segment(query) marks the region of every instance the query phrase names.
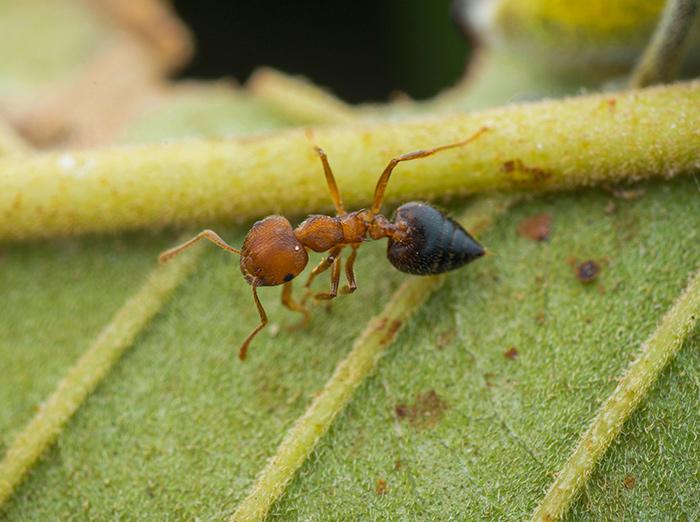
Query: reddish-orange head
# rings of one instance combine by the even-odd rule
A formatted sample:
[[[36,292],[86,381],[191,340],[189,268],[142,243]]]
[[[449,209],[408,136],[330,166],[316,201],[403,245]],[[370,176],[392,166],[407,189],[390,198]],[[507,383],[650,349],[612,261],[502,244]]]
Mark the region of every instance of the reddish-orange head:
[[[308,261],[308,255],[304,247],[296,237],[289,221],[284,217],[277,215],[273,215],[255,223],[244,240],[242,248],[240,264],[241,271],[249,284],[257,286],[275,286],[290,281],[303,271]]]

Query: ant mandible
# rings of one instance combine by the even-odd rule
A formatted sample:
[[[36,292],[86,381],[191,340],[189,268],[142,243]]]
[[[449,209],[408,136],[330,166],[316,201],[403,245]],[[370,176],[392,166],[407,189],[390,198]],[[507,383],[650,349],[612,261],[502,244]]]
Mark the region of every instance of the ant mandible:
[[[162,264],[203,238],[228,251],[239,255],[241,271],[246,281],[250,284],[261,322],[245,339],[239,351],[239,359],[245,359],[250,342],[269,321],[257,294],[257,287],[283,285],[281,297],[282,304],[289,309],[304,314],[303,324],[308,323],[309,311],[304,305],[311,285],[316,276],[331,268],[330,292],[314,294],[317,300],[331,300],[338,295],[341,270],[341,252],[347,245],[352,249],[345,266],[346,284],[339,292],[348,295],[357,289],[353,268],[358,248],[364,240],[388,238],[387,258],[401,272],[419,275],[437,274],[458,268],[484,255],[485,249],[459,224],[428,204],[415,202],[406,203],[397,209],[392,222],[379,213],[385,190],[392,172],[400,162],[427,157],[442,151],[463,146],[477,139],[488,127],[483,127],[467,138],[458,142],[402,155],[391,160],[382,173],[377,183],[371,208],[350,212],[345,209],[326,155],[318,146],[313,147],[321,161],[332,200],[336,210],[336,216],[309,215],[295,230],[284,216],[276,215],[269,216],[255,223],[245,238],[241,250],[233,248],[212,230],[204,230],[187,242],[163,252],[158,258]],[[303,271],[308,262],[307,249],[330,253],[311,272],[304,286],[308,293],[299,303],[292,298],[292,280]]]

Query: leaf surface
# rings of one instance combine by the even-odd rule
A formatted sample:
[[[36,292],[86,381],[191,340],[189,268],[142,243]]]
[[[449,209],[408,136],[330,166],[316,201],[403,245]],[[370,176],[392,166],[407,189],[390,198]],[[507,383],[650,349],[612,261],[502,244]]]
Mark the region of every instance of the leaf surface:
[[[351,517],[523,518],[532,511],[594,414],[659,319],[685,285],[688,274],[700,264],[699,234],[698,191],[692,177],[648,184],[641,200],[613,200],[617,210],[609,215],[610,193],[595,191],[543,197],[518,206],[481,239],[497,254],[455,273],[398,336],[375,376],[361,386],[348,408],[294,480],[271,517],[325,520],[342,511]],[[59,513],[95,517],[220,519],[232,511],[295,418],[299,416],[360,331],[403,277],[385,262],[382,244],[363,245],[358,262],[360,291],[337,301],[330,315],[318,308],[309,330],[260,335],[245,365],[234,360],[237,345],[257,320],[248,287],[240,279],[236,260],[219,251],[207,252],[202,264],[80,411],[8,505],[4,514],[11,520],[43,519]],[[688,452],[697,421],[698,371],[696,336],[662,378],[649,403],[633,417],[574,509],[573,519],[628,512],[646,518],[669,515],[679,506],[692,515],[698,507],[688,497],[697,469],[679,459]],[[73,327],[73,334],[52,341],[53,349],[36,350],[36,336],[53,295],[65,293],[66,279],[57,273],[41,282],[46,301],[27,302],[26,324],[12,342],[34,356],[32,380],[14,385],[12,397],[23,397],[4,426],[10,429],[32,414],[28,407],[59,372],[54,356],[90,332]],[[84,264],[82,281],[94,280],[95,292],[110,302],[97,282],[105,279],[99,260],[119,253],[119,239],[70,240],[81,248],[75,259]],[[554,216],[550,240],[540,244],[517,234],[519,222],[543,211]],[[4,278],[30,270],[22,255],[35,248],[36,263],[48,263],[37,245],[6,248]],[[147,266],[169,236],[141,237],[141,255],[131,251],[118,267]],[[596,282],[586,286],[576,278],[572,260],[595,259],[603,268]],[[297,320],[277,304],[277,291],[263,291],[263,299],[274,324]],[[5,331],[16,320],[10,307],[1,315]],[[241,244],[243,229],[223,234],[233,244]],[[628,474],[637,477],[633,490],[619,484]],[[96,306],[79,302],[73,316]],[[378,494],[377,481],[385,481],[387,491]],[[663,423],[651,412],[663,407]],[[518,351],[514,359],[504,355],[513,346]],[[664,500],[680,491],[675,503]],[[656,428],[646,429],[650,414]]]

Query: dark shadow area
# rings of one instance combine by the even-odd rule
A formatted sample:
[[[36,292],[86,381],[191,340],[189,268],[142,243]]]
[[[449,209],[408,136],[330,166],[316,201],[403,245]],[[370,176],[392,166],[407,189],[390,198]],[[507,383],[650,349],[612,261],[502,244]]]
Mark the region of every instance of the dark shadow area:
[[[403,0],[340,2],[305,0],[294,2],[263,0],[255,2],[219,2],[212,0],[176,0],[174,4],[177,11],[194,33],[197,43],[197,52],[191,64],[181,73],[181,77],[212,79],[227,76],[244,82],[256,67],[267,65],[290,74],[304,75],[318,84],[329,88],[346,101],[353,102],[385,100],[395,92],[404,92],[415,98],[427,98],[455,82],[462,75],[467,47],[449,15],[449,0],[429,2],[418,0]]]

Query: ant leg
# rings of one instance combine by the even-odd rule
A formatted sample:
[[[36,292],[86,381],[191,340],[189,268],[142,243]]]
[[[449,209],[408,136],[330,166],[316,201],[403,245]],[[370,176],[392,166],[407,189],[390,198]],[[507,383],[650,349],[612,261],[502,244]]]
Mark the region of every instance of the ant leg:
[[[257,287],[254,281],[252,287],[253,297],[259,313],[261,322],[246,338],[240,348],[239,353],[239,359],[243,361],[246,357],[248,348],[252,340],[263,327],[267,324],[268,320],[267,316],[261,304],[257,294]]]
[[[160,254],[159,259],[160,264],[168,261],[203,238],[209,240],[220,248],[234,253],[239,255],[241,254],[240,250],[234,248],[229,245],[217,234],[211,230],[204,230],[198,234],[198,235],[186,242],[180,245],[167,250]]]
[[[337,215],[342,215],[346,213],[343,204],[333,173],[328,161],[327,156],[323,150],[317,146],[313,146],[322,163],[330,194],[335,206]]]
[[[332,300],[337,296],[339,284],[341,269],[341,259],[338,255],[333,262],[332,266],[331,283],[330,292],[326,293],[317,293],[314,297],[318,300]]]
[[[475,140],[482,134],[488,130],[487,126],[482,127],[469,137],[461,141],[429,149],[416,151],[402,155],[391,160],[383,172],[378,181],[375,190],[373,204],[370,213],[370,218],[379,213],[385,190],[392,172],[399,162],[428,157],[438,152],[454,148],[463,146]]]
[[[347,260],[345,267],[345,271],[346,277],[348,284],[343,287],[340,291],[343,294],[349,294],[353,292],[357,289],[357,286],[353,269],[354,262],[356,258],[358,246],[352,246],[352,251],[350,255]]]
[[[322,260],[310,273],[304,287],[307,291],[302,301],[302,306],[311,294],[310,287],[316,276],[324,272],[332,265],[342,249],[342,245],[332,249],[327,257]]]
[[[290,281],[284,284],[281,296],[281,300],[283,305],[290,310],[302,313],[303,317],[302,321],[296,325],[289,327],[292,329],[303,328],[307,326],[309,321],[309,310],[304,306],[293,299],[292,294],[292,287],[293,281]]]

